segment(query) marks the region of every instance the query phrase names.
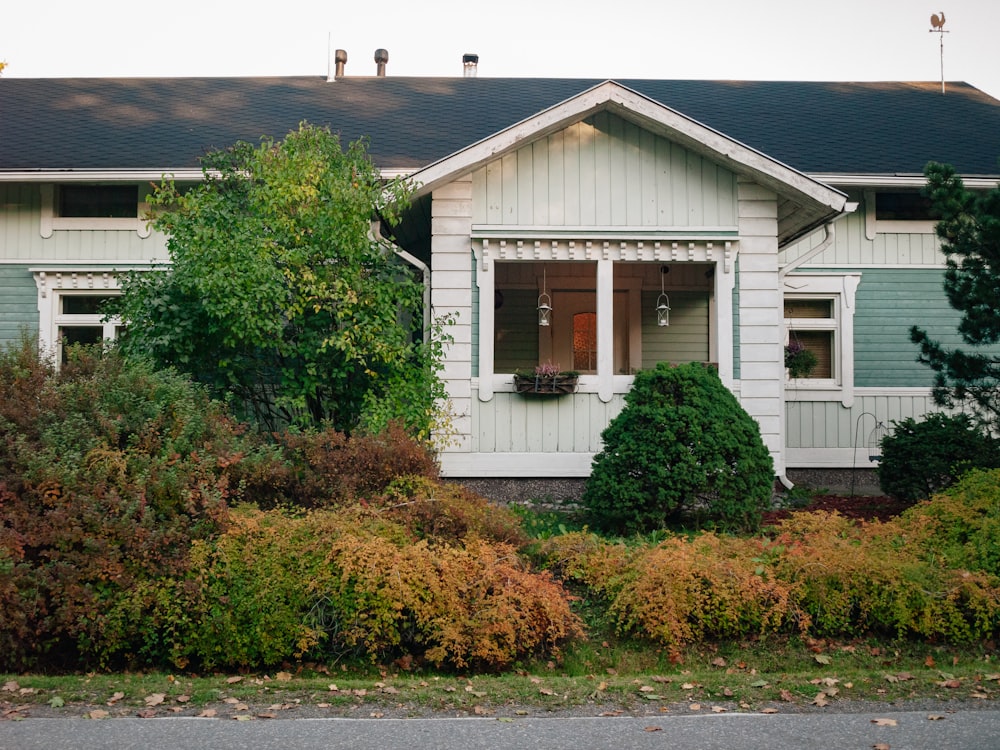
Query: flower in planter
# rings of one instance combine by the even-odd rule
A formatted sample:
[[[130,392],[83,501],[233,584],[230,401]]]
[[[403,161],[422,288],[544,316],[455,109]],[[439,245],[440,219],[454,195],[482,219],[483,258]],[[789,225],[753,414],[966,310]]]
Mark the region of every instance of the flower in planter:
[[[553,378],[560,375],[560,369],[558,365],[547,362],[547,363],[536,365],[534,372],[535,376],[541,378]]]
[[[816,354],[806,348],[798,340],[792,340],[785,347],[785,366],[788,370],[790,378],[799,378],[808,377],[818,362]]]

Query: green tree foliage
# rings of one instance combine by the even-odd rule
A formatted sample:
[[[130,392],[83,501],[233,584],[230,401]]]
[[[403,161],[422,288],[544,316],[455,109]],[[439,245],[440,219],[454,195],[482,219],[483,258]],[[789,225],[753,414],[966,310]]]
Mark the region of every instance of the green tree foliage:
[[[362,426],[376,431],[393,419],[402,419],[412,432],[426,436],[434,416],[435,399],[443,395],[436,373],[441,339],[425,343],[421,335],[422,286],[412,269],[371,231],[373,217],[391,223],[409,200],[409,188],[403,181],[382,182],[361,141],[342,149],[339,138],[323,128],[304,125],[278,142],[265,138],[258,147],[242,142],[203,157],[204,181],[187,191],[166,179],[151,198],[153,227],[168,234],[169,266],[152,272],[132,273],[125,281],[119,311],[128,328],[122,344],[127,355],[151,356],[156,362],[187,372],[269,431],[286,423],[309,425],[329,424],[347,433]]]
[[[924,499],[950,486],[966,471],[975,468],[992,468],[1000,466],[1000,446],[965,414],[948,415],[941,413],[931,413],[921,422],[909,418],[895,423],[891,434],[884,438],[882,444],[882,459],[878,468],[879,481],[883,491],[898,498],[913,502]]]
[[[996,346],[1000,340],[1000,188],[979,194],[968,191],[952,166],[930,162],[925,169],[927,184],[925,191],[940,219],[936,230],[947,256],[944,290],[951,306],[964,314],[957,330],[969,348],[947,348],[940,342],[932,340],[926,331],[915,326],[910,330],[911,340],[920,347],[919,361],[931,367],[935,373],[934,399],[940,405],[949,407],[961,403],[972,409],[982,421],[995,427],[1000,426],[1000,360]]]
[[[614,532],[638,532],[661,528],[679,520],[683,512],[697,510],[726,528],[755,528],[770,500],[774,474],[772,462],[757,425],[725,387],[715,371],[696,362],[675,367],[663,362],[654,369],[638,373],[623,410],[602,433],[604,448],[595,458],[582,500],[597,527]]]

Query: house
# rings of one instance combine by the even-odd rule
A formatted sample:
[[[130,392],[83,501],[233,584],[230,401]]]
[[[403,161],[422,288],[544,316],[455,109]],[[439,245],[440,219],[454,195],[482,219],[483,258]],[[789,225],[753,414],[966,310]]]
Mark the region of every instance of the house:
[[[444,475],[461,479],[578,478],[587,476],[604,427],[621,408],[635,371],[662,362],[708,361],[758,423],[780,479],[801,470],[870,468],[865,437],[876,425],[931,411],[931,372],[917,363],[907,330],[915,323],[952,342],[958,317],[941,292],[944,263],[920,189],[926,161],[951,162],[973,188],[992,188],[1000,178],[1000,102],[964,83],[863,83],[366,77],[331,77],[188,79],[0,79],[0,341],[16,339],[22,326],[36,330],[44,347],[115,336],[116,329],[96,312],[96,302],[117,290],[116,272],[165,260],[164,240],[141,221],[149,185],[169,173],[179,181],[200,179],[198,157],[208,150],[267,135],[280,137],[303,121],[329,126],[347,140],[369,137],[371,155],[385,175],[409,175],[420,186],[413,206],[393,232],[396,243],[427,268],[433,314],[455,314],[444,370],[456,434],[440,455]],[[580,372],[576,392],[552,398],[517,393],[513,372],[547,362]],[[814,352],[819,363],[807,377],[790,378],[783,357],[791,342]],[[552,307],[548,325],[539,325],[539,306]]]

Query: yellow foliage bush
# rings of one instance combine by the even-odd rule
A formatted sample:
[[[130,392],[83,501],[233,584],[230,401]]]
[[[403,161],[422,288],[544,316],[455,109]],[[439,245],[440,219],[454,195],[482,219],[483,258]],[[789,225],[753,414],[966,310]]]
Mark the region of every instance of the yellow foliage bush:
[[[412,538],[406,528],[365,507],[294,515],[241,508],[233,513],[232,525],[216,541],[197,544],[194,554],[198,576],[177,594],[185,600],[186,626],[173,634],[172,656],[175,664],[198,663],[207,667],[266,665],[293,658],[321,661],[350,655],[379,660],[406,655],[439,667],[497,670],[529,656],[555,656],[563,643],[582,634],[580,622],[570,610],[568,594],[548,573],[528,570],[510,545],[471,538],[463,544],[434,544]]]

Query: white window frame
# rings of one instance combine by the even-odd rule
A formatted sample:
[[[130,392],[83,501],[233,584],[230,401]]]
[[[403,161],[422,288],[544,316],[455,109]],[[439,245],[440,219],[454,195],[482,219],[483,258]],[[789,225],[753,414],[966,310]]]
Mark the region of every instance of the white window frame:
[[[867,240],[874,240],[877,234],[935,234],[936,221],[930,220],[878,220],[876,212],[876,191],[864,191],[865,215],[865,231]]]
[[[846,407],[852,406],[854,399],[854,319],[856,291],[861,279],[861,273],[800,274],[792,273],[784,278],[783,300],[830,300],[832,304],[832,318],[824,319],[814,318],[784,319],[784,342],[788,343],[790,330],[820,330],[833,332],[832,378],[785,378],[786,393],[800,401],[830,401],[839,400]]]
[[[112,270],[33,269],[32,270],[38,294],[37,298],[39,317],[39,348],[42,355],[52,356],[57,367],[62,360],[62,343],[59,334],[60,327],[77,326],[102,327],[104,340],[115,340],[121,321],[117,317],[105,321],[102,314],[70,315],[62,313],[62,299],[67,296],[89,296],[93,295],[116,296],[121,294],[117,274]]]
[[[134,231],[142,238],[148,238],[152,232],[149,223],[145,218],[150,209],[147,196],[148,190],[139,185],[134,186],[137,192],[137,208],[136,217],[120,218],[66,217],[58,216],[55,209],[55,199],[56,185],[51,183],[40,184],[40,236],[49,239],[55,231],[72,230],[128,231]]]

